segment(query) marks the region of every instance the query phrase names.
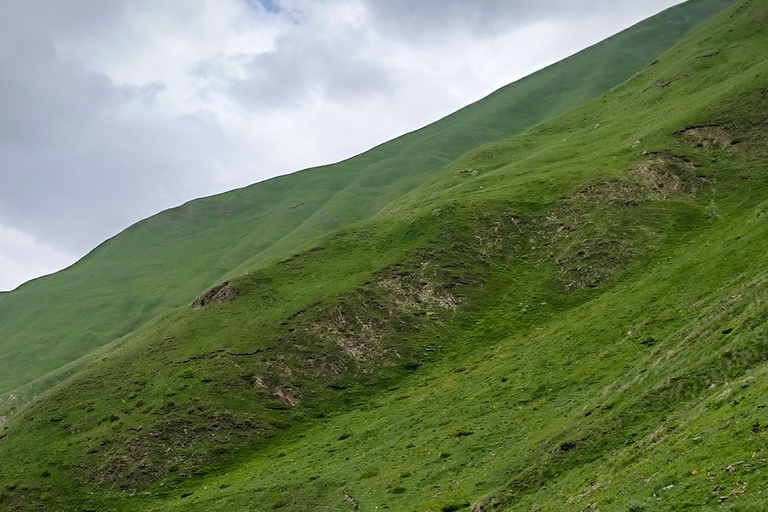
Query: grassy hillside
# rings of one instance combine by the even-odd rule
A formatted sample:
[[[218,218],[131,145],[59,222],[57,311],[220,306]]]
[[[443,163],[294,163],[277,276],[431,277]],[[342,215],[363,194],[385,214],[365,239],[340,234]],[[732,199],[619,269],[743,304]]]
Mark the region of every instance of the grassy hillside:
[[[768,4],[758,0],[741,0],[708,22],[629,81],[588,104],[507,141],[491,143],[466,154],[371,219],[320,238],[288,258],[262,262],[202,296],[196,304],[171,310],[99,354],[87,367],[10,418],[0,432],[0,507],[9,510],[155,510],[159,511],[342,510],[490,511],[495,510],[765,510],[768,418],[767,311],[768,249]]]
[[[263,260],[286,255],[305,243],[338,228],[370,218],[383,207],[422,183],[452,160],[479,144],[511,137],[538,123],[574,108],[628,79],[705,19],[729,4],[731,0],[695,0],[666,12],[573,57],[503,89],[441,121],[341,163],[282,177],[215,197],[194,201],[141,222],[105,243],[68,270],[28,283],[11,293],[0,294],[0,388],[4,406],[18,404],[78,369],[91,358],[76,361],[96,348],[130,332],[165,310],[190,303],[197,295],[227,276],[235,275]]]

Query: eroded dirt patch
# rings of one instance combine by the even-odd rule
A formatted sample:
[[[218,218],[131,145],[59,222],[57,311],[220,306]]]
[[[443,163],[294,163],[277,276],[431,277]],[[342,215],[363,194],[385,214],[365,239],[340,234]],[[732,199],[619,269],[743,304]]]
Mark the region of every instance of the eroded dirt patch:
[[[210,290],[197,299],[192,304],[192,306],[195,310],[201,308],[213,303],[223,304],[231,302],[239,295],[240,290],[226,282]]]
[[[348,296],[344,300],[330,306],[313,322],[306,328],[306,332],[324,342],[334,343],[343,354],[359,363],[372,362],[379,364],[391,364],[400,356],[384,341],[388,334],[403,329],[403,317],[419,316],[426,319],[436,315],[441,311],[456,310],[465,300],[460,296],[447,290],[434,263],[425,260],[415,271],[409,272],[393,269],[384,270],[380,276],[369,284],[370,290]]]
[[[701,187],[702,179],[693,177],[694,165],[688,159],[658,154],[653,155],[630,173],[631,177],[646,185],[651,186],[656,197],[649,197],[649,199],[667,198],[673,196],[680,196],[694,193]]]
[[[105,440],[87,450],[86,460],[90,459],[94,469],[93,480],[102,485],[114,485],[125,491],[134,492],[145,487],[164,474],[174,473],[184,478],[191,478],[195,469],[215,459],[225,451],[228,444],[236,444],[264,432],[264,428],[250,421],[236,418],[229,414],[210,411],[204,408],[192,409],[185,412],[178,411],[176,406],[169,403],[166,416],[153,424],[135,430],[135,438],[126,440],[122,448],[116,453],[110,453],[111,440]],[[215,447],[199,451],[194,445],[205,442]]]
[[[641,251],[641,241],[648,233],[640,228],[630,212],[641,204],[672,199],[686,200],[693,197],[708,184],[706,179],[696,175],[694,164],[686,158],[653,153],[629,172],[627,177],[603,181],[582,190],[555,205],[544,217],[544,222],[530,235],[529,244],[540,261],[553,259],[566,291],[587,287],[595,287],[608,279]]]
[[[707,126],[694,126],[688,127],[677,134],[684,136],[696,146],[708,149],[715,148],[724,149],[734,144],[736,139],[729,129],[721,125],[711,125]]]
[[[285,405],[294,407],[299,405],[300,400],[294,396],[294,390],[286,389],[284,390],[277,390],[274,394],[274,398],[279,402]]]
[[[725,151],[731,156],[750,159],[761,159],[768,155],[768,117],[765,117],[764,111],[758,111],[746,118],[725,121],[688,127],[673,134],[686,145],[710,151],[720,150]]]

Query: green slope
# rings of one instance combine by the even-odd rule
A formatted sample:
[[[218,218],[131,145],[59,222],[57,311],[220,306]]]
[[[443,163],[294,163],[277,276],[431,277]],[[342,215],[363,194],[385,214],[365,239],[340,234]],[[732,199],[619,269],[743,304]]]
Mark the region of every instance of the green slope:
[[[12,293],[0,294],[0,390],[7,406],[12,395],[18,404],[80,367],[88,361],[73,362],[100,346],[130,332],[168,308],[182,306],[216,282],[267,258],[284,255],[317,236],[373,216],[384,206],[421,184],[439,169],[469,149],[486,142],[505,139],[590,100],[626,80],[704,20],[729,4],[730,0],[695,0],[670,10],[577,55],[499,91],[485,99],[419,131],[404,136],[347,161],[282,177],[215,197],[197,200],[141,222],[105,243],[72,267],[55,275],[27,283]],[[41,377],[57,369],[58,373]]]
[[[208,305],[171,310],[100,354],[76,376],[31,403],[0,430],[0,507],[9,510],[156,510],[161,511],[320,510],[616,510],[765,510],[768,382],[765,284],[768,279],[768,3],[741,0],[710,21],[623,85],[584,106],[511,139],[472,150],[370,220],[324,236],[286,260],[261,262],[235,278]]]

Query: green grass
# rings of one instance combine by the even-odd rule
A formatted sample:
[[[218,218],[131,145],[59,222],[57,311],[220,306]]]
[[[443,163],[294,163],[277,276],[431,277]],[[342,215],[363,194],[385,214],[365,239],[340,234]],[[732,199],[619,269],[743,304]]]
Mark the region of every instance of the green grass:
[[[763,510],[767,508],[768,362],[767,299],[768,253],[768,3],[741,0],[701,27],[624,84],[589,103],[508,140],[484,145],[465,154],[368,220],[324,235],[287,258],[268,259],[229,279],[227,301],[173,309],[78,364],[72,377],[25,406],[0,431],[0,507],[9,510],[149,510],[162,511],[319,510],[494,511]]]
[[[421,130],[401,137],[344,162],[282,177],[222,195],[194,201],[141,222],[108,241],[72,267],[53,276],[30,282],[11,293],[0,294],[0,364],[4,370],[0,376],[1,407],[7,415],[48,387],[71,374],[61,367],[86,364],[93,350],[131,332],[164,311],[190,303],[199,294],[225,278],[235,276],[259,262],[288,255],[302,245],[334,230],[372,217],[386,205],[415,189],[456,157],[485,142],[503,140],[580,105],[622,83],[714,13],[729,4],[731,0],[696,0],[672,9],[575,56],[494,93],[487,98]]]

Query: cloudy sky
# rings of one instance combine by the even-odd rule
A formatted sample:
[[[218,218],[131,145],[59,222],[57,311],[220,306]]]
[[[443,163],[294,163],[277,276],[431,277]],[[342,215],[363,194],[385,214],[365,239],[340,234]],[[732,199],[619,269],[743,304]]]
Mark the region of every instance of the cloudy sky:
[[[107,238],[143,218],[196,197],[214,194],[314,165],[338,161],[435,120],[507,84],[675,4],[678,0],[341,0],[0,0],[0,290],[9,290],[30,279],[68,266]]]

